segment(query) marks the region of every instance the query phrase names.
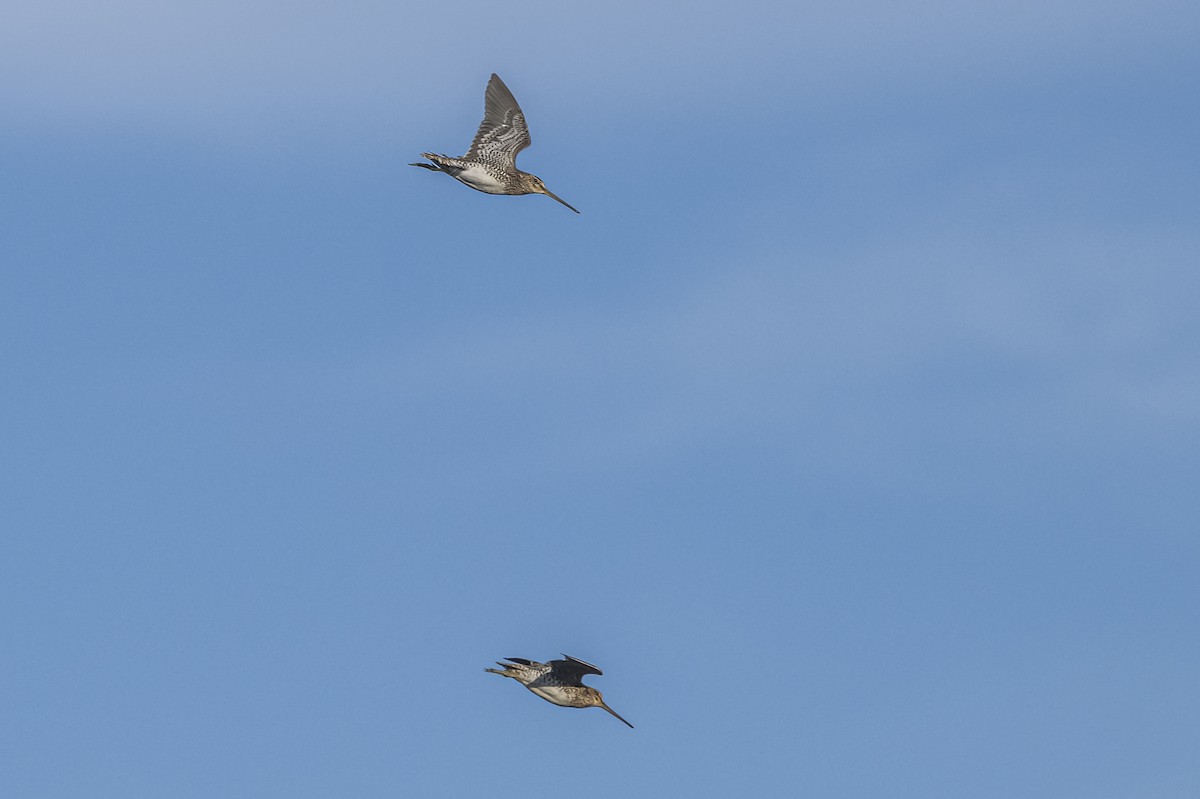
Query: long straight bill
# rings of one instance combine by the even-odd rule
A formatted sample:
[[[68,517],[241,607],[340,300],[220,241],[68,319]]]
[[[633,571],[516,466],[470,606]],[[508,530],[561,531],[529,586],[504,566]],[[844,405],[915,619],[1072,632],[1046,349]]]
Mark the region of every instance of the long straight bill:
[[[626,720],[609,707],[607,704],[601,703],[600,706],[611,714],[613,715],[632,729],[633,725]]]
[[[545,190],[545,194],[569,208],[571,210],[578,214],[580,213],[578,210],[562,199],[548,190]]]

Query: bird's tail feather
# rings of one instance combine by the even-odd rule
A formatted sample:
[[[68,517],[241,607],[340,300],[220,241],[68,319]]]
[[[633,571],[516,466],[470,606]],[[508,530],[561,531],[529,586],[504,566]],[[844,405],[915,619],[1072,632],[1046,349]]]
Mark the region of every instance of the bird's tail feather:
[[[516,677],[516,672],[512,670],[512,665],[497,661],[497,665],[501,666],[503,669],[484,668],[486,672],[497,674],[507,677]]]

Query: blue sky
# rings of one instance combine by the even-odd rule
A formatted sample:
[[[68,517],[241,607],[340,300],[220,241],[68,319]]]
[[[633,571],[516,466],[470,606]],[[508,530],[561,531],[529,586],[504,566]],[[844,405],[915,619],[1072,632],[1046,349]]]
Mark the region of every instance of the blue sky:
[[[28,797],[516,796],[1191,797],[1197,794],[1200,524],[1200,107],[1195,103],[1200,13],[1188,3],[751,3],[732,5],[561,4],[431,4],[20,4],[0,28],[0,370],[0,527],[0,793]],[[484,85],[497,71],[525,108],[535,143],[520,161],[583,215],[541,197],[490,197],[406,164],[424,150],[461,154],[481,117]],[[563,651],[601,665],[595,684],[635,731],[600,712],[559,709],[481,670],[504,655],[548,659]]]

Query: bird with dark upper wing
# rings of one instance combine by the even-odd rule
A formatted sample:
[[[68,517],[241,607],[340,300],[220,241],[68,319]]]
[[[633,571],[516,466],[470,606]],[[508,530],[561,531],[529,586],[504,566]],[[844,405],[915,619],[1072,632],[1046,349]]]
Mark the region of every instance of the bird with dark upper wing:
[[[547,663],[541,663],[519,658],[507,657],[505,662],[496,662],[503,670],[486,668],[485,671],[514,679],[538,696],[556,705],[575,708],[598,707],[602,708],[632,728],[631,724],[609,707],[598,690],[582,684],[582,678],[588,674],[602,675],[602,671],[594,665],[564,654],[565,660],[552,660]]]

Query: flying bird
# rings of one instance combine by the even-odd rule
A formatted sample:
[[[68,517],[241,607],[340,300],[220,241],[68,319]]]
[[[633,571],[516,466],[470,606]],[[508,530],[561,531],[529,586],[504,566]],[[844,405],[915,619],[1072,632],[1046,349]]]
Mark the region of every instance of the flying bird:
[[[425,152],[421,156],[433,163],[414,163],[410,165],[448,174],[464,184],[484,193],[508,195],[545,194],[579,214],[578,210],[547,189],[541,179],[518,169],[515,164],[516,155],[532,143],[524,114],[510,91],[498,75],[492,73],[486,90],[484,118],[466,155],[459,158]]]
[[[515,679],[529,690],[544,699],[559,706],[580,708],[593,707],[602,708],[633,729],[631,724],[609,707],[598,690],[582,684],[582,678],[588,674],[602,675],[602,671],[594,665],[564,654],[564,660],[552,660],[547,663],[541,663],[519,658],[507,657],[505,662],[496,661],[502,670],[486,668],[488,672]]]

